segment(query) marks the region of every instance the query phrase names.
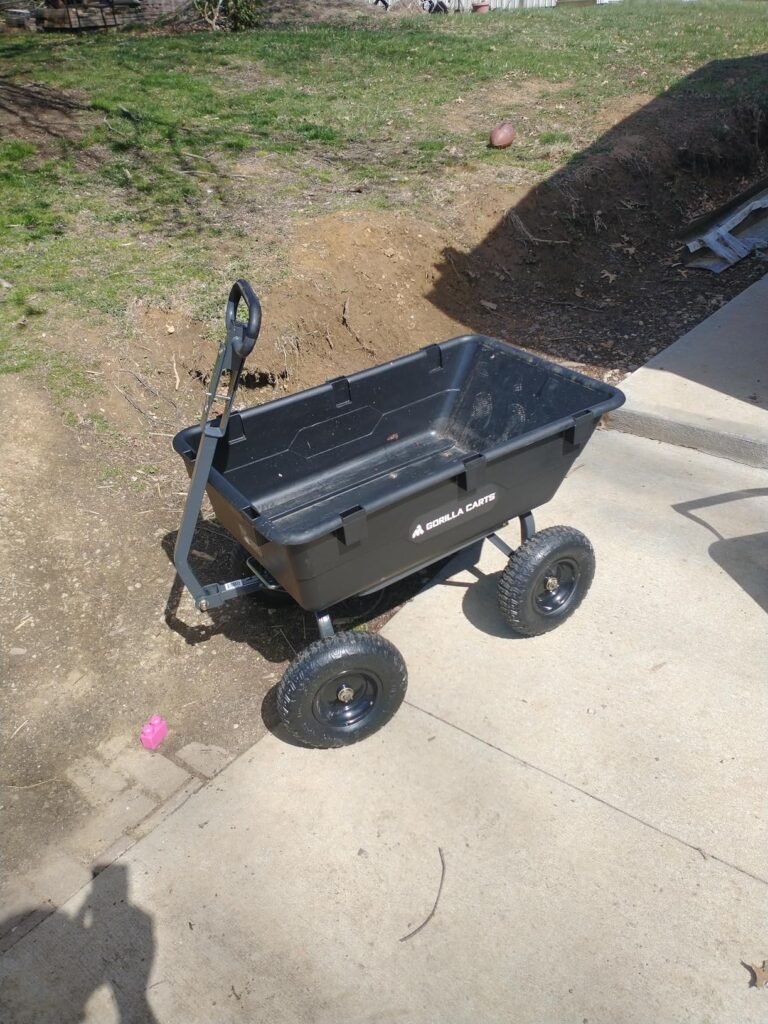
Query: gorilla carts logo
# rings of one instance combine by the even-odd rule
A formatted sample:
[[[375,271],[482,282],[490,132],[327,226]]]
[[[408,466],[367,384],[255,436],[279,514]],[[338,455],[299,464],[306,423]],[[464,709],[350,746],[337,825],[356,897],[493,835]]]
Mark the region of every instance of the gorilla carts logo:
[[[463,502],[455,502],[431,512],[410,526],[410,540],[419,543],[450,527],[459,525],[469,516],[475,516],[488,511],[495,505],[497,498],[497,489],[493,487],[486,487]]]

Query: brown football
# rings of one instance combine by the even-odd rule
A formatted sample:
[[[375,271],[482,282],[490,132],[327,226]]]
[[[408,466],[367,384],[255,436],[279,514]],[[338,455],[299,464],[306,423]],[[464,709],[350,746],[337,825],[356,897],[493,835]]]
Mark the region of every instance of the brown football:
[[[510,122],[501,122],[492,129],[490,136],[490,146],[496,148],[505,148],[509,146],[514,142],[516,135],[515,126]]]

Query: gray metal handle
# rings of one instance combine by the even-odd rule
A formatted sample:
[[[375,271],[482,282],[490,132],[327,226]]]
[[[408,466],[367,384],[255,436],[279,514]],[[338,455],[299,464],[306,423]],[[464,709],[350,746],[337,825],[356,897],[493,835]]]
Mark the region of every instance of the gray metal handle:
[[[217,606],[245,591],[263,589],[264,585],[257,577],[204,586],[197,578],[189,562],[192,541],[218,443],[225,435],[244,360],[254,347],[261,325],[261,305],[249,283],[241,279],[232,286],[227,303],[225,315],[227,334],[220,346],[215,365],[212,372],[200,423],[200,438],[190,485],[174,550],[174,564],[181,579],[192,595],[198,608],[204,611]],[[248,324],[237,321],[237,308],[242,298],[248,309]],[[220,378],[226,370],[230,373],[228,391],[224,394],[219,393]],[[223,410],[217,422],[210,417],[215,401],[223,401]]]

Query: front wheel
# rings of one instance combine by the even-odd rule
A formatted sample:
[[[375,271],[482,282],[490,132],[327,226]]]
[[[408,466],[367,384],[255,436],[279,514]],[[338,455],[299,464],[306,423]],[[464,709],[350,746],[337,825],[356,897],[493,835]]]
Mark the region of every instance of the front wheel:
[[[407,685],[407,670],[401,655],[392,644],[377,634],[349,631],[313,643],[290,664],[278,686],[277,699],[278,714],[289,733],[303,744],[317,748],[327,748],[348,745],[370,736],[390,720],[404,699]]]
[[[584,598],[593,580],[595,569],[594,551],[588,539],[579,531],[570,527],[554,526],[536,533],[512,554],[500,580],[497,593],[499,608],[506,621],[517,634],[530,637],[543,634],[557,627],[574,613]]]

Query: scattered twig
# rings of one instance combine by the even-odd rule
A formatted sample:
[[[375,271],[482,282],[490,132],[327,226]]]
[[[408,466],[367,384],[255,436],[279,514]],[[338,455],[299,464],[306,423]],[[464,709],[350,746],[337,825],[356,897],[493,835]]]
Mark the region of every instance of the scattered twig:
[[[205,178],[209,178],[214,177],[220,180],[251,180],[251,176],[220,171],[206,171],[168,167],[167,170],[170,173],[183,174]]]
[[[161,397],[157,389],[138,373],[135,371],[129,369],[129,371],[140,384],[147,390],[156,397]]]
[[[449,265],[459,280],[463,282],[464,280],[460,272],[457,267],[453,257],[449,251],[444,254]]]
[[[29,719],[25,719],[16,729],[10,737],[11,741],[21,730],[24,726],[28,724]]]
[[[402,937],[399,941],[403,942],[407,941],[424,929],[434,916],[440,899],[445,877],[446,867],[444,855],[442,849],[438,846],[438,851],[441,863],[441,875],[439,884],[433,907],[426,919],[419,926],[409,933]]]
[[[0,788],[12,789],[21,791],[36,788],[51,783],[57,783],[65,785],[70,785],[67,781],[56,777],[52,777],[35,783],[21,786],[7,783],[0,782]]]
[[[175,354],[172,354],[172,362],[173,370],[175,377],[175,390],[178,391],[180,386],[180,379],[176,365]]]
[[[32,619],[32,615],[28,614],[15,626],[14,631],[16,632],[21,629],[24,625]]]
[[[125,116],[127,118],[132,121],[141,121],[141,116],[134,113],[124,106],[118,103],[118,108]]]
[[[286,644],[291,650],[295,658],[297,656],[297,652],[286,635],[284,631],[280,627],[276,627],[276,631],[280,633],[284,640]]]
[[[366,352],[371,355],[375,355],[372,349],[365,345],[358,334],[351,325],[348,314],[349,308],[349,297],[347,297],[344,302],[342,311],[341,322],[344,327],[350,332],[360,347]]]
[[[115,388],[134,409],[140,414],[146,418],[151,418],[150,414],[146,412],[123,390],[116,384],[113,384]]]
[[[157,389],[140,374],[133,370],[128,370],[143,387],[157,398],[167,401],[176,409],[179,407],[176,404],[172,399],[165,395]]]
[[[510,209],[504,217],[520,235],[524,241],[542,244],[571,244],[569,240],[561,240],[543,239],[532,235],[519,216],[519,215]]]
[[[105,114],[103,121],[108,130],[124,138],[128,137],[127,133],[121,131],[114,127],[110,122],[107,116]]]
[[[215,528],[207,523],[199,523],[196,527],[197,530],[208,532],[221,539],[226,539],[230,541],[232,539],[224,530]],[[183,497],[187,497],[187,492],[178,492],[176,493]]]
[[[538,300],[543,301],[547,304],[565,307],[571,307],[576,309],[598,313],[606,312],[606,310],[596,307],[580,303],[548,299]]]
[[[181,150],[177,150],[180,154],[191,158],[197,160],[201,160],[208,161],[210,158],[189,151]]]
[[[22,581],[8,576],[0,575],[0,580],[8,583],[13,585],[17,585],[29,589],[36,589],[36,585],[28,583]]]

